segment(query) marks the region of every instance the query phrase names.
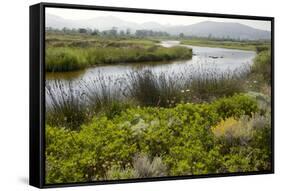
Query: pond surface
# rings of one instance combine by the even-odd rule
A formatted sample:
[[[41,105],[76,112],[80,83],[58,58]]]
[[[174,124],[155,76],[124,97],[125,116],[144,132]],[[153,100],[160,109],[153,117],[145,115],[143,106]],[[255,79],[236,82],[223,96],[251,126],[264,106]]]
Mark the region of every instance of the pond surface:
[[[93,81],[97,81],[98,79],[102,79],[107,82],[116,82],[121,78],[126,81],[130,73],[136,71],[140,71],[148,69],[152,71],[156,75],[164,74],[168,77],[172,77],[182,75],[186,77],[194,76],[198,75],[203,76],[211,73],[219,76],[226,73],[231,75],[247,72],[256,54],[254,51],[248,51],[222,48],[204,47],[185,45],[180,45],[178,41],[163,41],[159,44],[165,47],[169,47],[177,45],[189,47],[193,49],[193,55],[191,60],[182,60],[163,62],[153,62],[131,63],[123,63],[108,65],[94,67],[75,72],[53,73],[46,73],[46,83],[51,86],[55,93],[57,87],[53,85],[56,80],[60,80],[66,84],[72,84],[73,91],[83,91],[83,87],[92,88],[98,88],[98,86],[93,86]],[[114,86],[122,86],[122,83],[110,83]],[[46,94],[46,100],[48,103],[48,94]]]

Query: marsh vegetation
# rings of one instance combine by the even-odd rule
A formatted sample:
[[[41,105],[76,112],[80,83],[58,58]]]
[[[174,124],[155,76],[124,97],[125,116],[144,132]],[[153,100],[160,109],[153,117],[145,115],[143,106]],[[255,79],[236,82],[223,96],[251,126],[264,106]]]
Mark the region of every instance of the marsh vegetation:
[[[185,47],[181,47],[179,46],[170,48],[166,48],[156,44],[157,40],[151,40],[131,39],[123,40],[122,38],[108,39],[104,37],[90,39],[88,38],[84,39],[83,37],[71,39],[71,37],[57,36],[51,35],[47,38],[46,61],[46,72],[62,72],[82,69],[93,66],[105,64],[128,63],[154,61],[163,61],[189,59],[192,57],[192,49]]]
[[[176,38],[170,40],[180,40],[179,44],[168,47],[161,45],[161,37],[146,38],[111,36],[103,36],[80,34],[65,34],[49,32],[46,38],[47,47],[46,52],[46,183],[84,182],[89,181],[188,175],[195,175],[238,172],[271,171],[271,54],[268,42],[255,42],[225,41],[201,39],[186,39]],[[84,69],[77,76],[65,77],[66,72]],[[184,46],[182,44],[218,47],[213,49],[204,47]],[[162,37],[166,41],[168,37]]]

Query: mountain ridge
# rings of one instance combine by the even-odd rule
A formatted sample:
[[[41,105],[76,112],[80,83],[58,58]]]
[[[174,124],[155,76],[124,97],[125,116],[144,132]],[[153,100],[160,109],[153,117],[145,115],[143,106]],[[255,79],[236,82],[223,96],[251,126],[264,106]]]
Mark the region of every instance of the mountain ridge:
[[[129,28],[132,32],[142,29],[151,30],[163,31],[167,32],[172,35],[178,35],[182,33],[187,36],[209,37],[222,38],[226,38],[256,40],[265,39],[267,40],[271,38],[271,33],[268,31],[257,29],[240,23],[230,22],[224,22],[204,21],[197,23],[189,25],[164,25],[153,21],[141,23],[142,24],[123,20],[119,18],[112,16],[105,16],[88,19],[80,20],[75,20],[65,19],[56,15],[48,14],[46,16],[46,27],[51,27],[61,29],[64,27],[71,28],[88,28],[102,30],[108,30],[116,26],[119,30],[125,30]]]

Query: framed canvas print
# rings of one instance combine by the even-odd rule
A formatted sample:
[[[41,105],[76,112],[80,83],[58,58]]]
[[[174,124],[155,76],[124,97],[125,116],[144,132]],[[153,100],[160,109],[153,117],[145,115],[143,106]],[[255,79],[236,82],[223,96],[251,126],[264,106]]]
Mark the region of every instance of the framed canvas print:
[[[151,181],[242,175],[266,174],[274,173],[274,18],[270,17],[233,15],[112,7],[43,3],[30,6],[30,184],[39,188],[66,186]]]

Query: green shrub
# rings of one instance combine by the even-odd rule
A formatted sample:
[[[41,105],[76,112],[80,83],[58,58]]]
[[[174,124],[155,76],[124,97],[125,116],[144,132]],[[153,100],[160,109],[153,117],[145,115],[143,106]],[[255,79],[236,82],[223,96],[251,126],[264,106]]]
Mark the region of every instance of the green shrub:
[[[244,116],[239,119],[228,118],[212,128],[213,131],[216,138],[215,142],[219,147],[221,159],[223,165],[221,166],[225,171],[230,172],[244,172],[248,171],[269,170],[271,167],[271,122],[270,113],[267,113],[265,116],[256,114],[251,118]]]
[[[245,115],[249,116],[251,117],[254,113],[258,112],[258,105],[256,101],[248,96],[246,96],[241,94],[239,95],[232,96],[231,99],[227,98],[223,98],[218,100],[214,102],[214,106],[215,110],[219,113],[222,118],[225,119],[231,117],[239,118],[240,116]]]
[[[126,178],[149,177],[171,175],[183,175],[217,173],[239,171],[270,170],[271,149],[270,144],[270,120],[268,116],[252,115],[258,111],[254,98],[244,95],[236,95],[228,98],[222,98],[210,104],[179,104],[173,108],[141,107],[131,107],[124,109],[116,115],[110,117],[103,113],[97,115],[87,124],[81,126],[80,130],[74,131],[67,129],[47,126],[46,131],[46,177],[47,183],[75,182]],[[213,133],[212,128],[222,124],[221,119],[231,118],[238,120],[247,115],[246,126],[238,124],[239,128],[249,127],[253,133],[246,143],[225,144],[223,135],[218,137]],[[241,134],[235,134],[238,138],[246,136],[241,129]],[[145,155],[139,153],[147,153]]]
[[[258,52],[258,54],[255,58],[254,63],[252,67],[252,74],[256,76],[260,75],[262,76],[261,79],[256,79],[259,80],[264,81],[269,84],[271,83],[271,51],[269,50],[265,51]]]
[[[263,51],[267,51],[271,48],[269,46],[265,45],[262,46],[261,44],[260,46],[256,46],[256,52],[259,53]]]

